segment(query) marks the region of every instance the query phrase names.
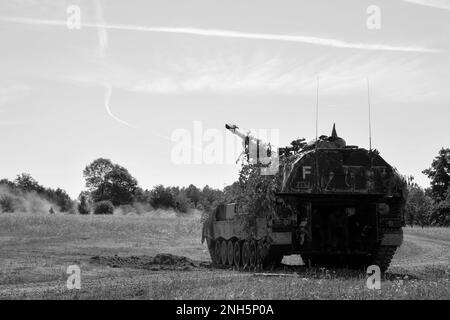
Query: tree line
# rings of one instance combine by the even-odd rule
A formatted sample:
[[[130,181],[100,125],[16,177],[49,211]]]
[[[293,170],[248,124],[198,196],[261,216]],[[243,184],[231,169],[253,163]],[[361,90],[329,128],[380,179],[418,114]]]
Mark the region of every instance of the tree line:
[[[30,174],[23,173],[18,175],[14,181],[10,181],[7,179],[0,180],[0,212],[7,212],[26,211],[35,209],[42,209],[38,206],[41,204],[38,200],[46,201],[52,204],[61,211],[66,212],[73,212],[74,204],[69,195],[63,190],[59,188],[55,189],[45,187],[39,184]]]
[[[85,214],[112,214],[118,207],[123,213],[134,212],[140,213],[156,209],[171,209],[180,213],[186,213],[193,209],[204,211],[210,211],[220,203],[224,201],[224,194],[222,190],[212,188],[207,185],[203,188],[199,188],[192,184],[187,187],[167,187],[159,184],[150,189],[144,189],[139,186],[137,181],[126,168],[114,163],[110,159],[98,158],[83,169],[83,174],[86,184],[86,190],[82,191],[76,200],[72,200],[65,191],[59,188],[55,190],[50,188],[46,188],[41,185],[29,174],[21,174],[13,181],[6,179],[0,180],[0,212],[14,212],[27,211],[28,203],[30,198],[38,198],[47,201],[52,205],[51,210],[56,210],[61,212]]]
[[[431,167],[422,172],[429,177],[431,181],[430,187],[425,189],[422,188],[415,183],[413,177],[408,177],[408,196],[405,209],[405,217],[407,225],[432,226],[450,226],[450,148],[442,148],[432,162]]]
[[[139,186],[136,179],[129,173],[127,169],[117,164],[112,163],[109,159],[99,158],[94,161],[84,169],[83,174],[86,181],[86,186],[87,190],[81,193],[79,197],[78,211],[82,214],[95,213],[112,213],[115,207],[121,207],[133,211],[138,206],[146,205],[146,208],[159,209],[172,209],[178,212],[185,213],[192,209],[197,209],[203,211],[208,211],[219,203],[223,198],[223,191],[206,186],[202,189],[198,188],[192,184],[187,187],[166,187],[162,185],[158,185],[150,189],[144,189]]]
[[[199,188],[192,184],[187,187],[167,187],[159,184],[150,189],[144,189],[140,187],[136,179],[124,167],[114,163],[110,159],[98,158],[84,168],[83,173],[86,184],[86,190],[82,191],[76,200],[72,200],[65,191],[59,188],[55,189],[46,188],[41,185],[29,174],[20,174],[13,182],[6,179],[0,180],[0,212],[11,212],[23,210],[26,205],[23,195],[31,193],[44,199],[55,206],[59,211],[64,212],[84,214],[111,214],[119,207],[123,213],[132,212],[143,212],[155,209],[171,209],[184,214],[194,208],[208,213],[220,203],[237,202],[256,212],[268,207],[273,200],[273,192],[277,184],[275,178],[263,176],[255,178],[251,166],[243,165],[241,172],[237,181],[221,190],[209,187]],[[408,177],[408,195],[405,208],[405,217],[407,225],[434,226],[450,226],[450,149],[442,148],[432,162],[430,167],[422,172],[430,178],[431,183],[429,188],[424,189],[415,183],[413,177]]]

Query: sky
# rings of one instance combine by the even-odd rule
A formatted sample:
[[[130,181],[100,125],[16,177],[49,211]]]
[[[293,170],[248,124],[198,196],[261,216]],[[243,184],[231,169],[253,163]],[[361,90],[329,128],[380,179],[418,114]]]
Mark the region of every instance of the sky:
[[[319,80],[318,134],[330,134],[333,123],[347,144],[369,148],[367,79],[370,85],[372,144],[388,162],[405,175],[411,175],[425,188],[430,182],[421,172],[429,166],[441,147],[450,147],[450,0],[269,1],[265,0],[216,1],[208,0],[181,1],[115,0],[11,0],[0,2],[0,177],[14,179],[17,174],[27,171],[44,186],[63,188],[74,198],[85,188],[82,173],[84,167],[98,157],[105,157],[127,168],[144,189],[159,184],[185,186],[191,184],[221,188],[237,179],[239,166],[236,162],[240,146],[237,138],[225,132],[224,123],[234,123],[244,131],[248,129],[276,132],[278,146],[286,146],[295,138],[314,139],[316,130],[317,81]],[[191,143],[191,152],[181,164],[174,155],[180,147],[180,136]],[[213,162],[203,155],[214,142],[221,150]]]

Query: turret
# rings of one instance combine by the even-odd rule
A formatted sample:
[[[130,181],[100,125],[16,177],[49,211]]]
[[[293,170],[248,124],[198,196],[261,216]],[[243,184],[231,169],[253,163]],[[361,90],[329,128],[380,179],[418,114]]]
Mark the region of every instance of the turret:
[[[320,149],[328,149],[345,148],[346,146],[346,141],[337,135],[335,124],[333,124],[333,127],[331,136],[320,136],[317,142],[313,140],[312,144],[318,143],[317,144],[317,148]]]

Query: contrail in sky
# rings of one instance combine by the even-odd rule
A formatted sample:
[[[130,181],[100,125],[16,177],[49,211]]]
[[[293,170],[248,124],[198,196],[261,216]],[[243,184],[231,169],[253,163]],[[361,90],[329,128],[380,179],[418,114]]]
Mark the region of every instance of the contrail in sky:
[[[100,1],[101,0],[95,0],[95,6],[97,25],[99,45],[99,54],[101,58],[105,58],[105,53],[108,43],[108,38],[107,29],[105,28],[106,22],[105,23],[102,7]]]
[[[324,38],[311,36],[293,35],[255,33],[227,30],[194,28],[182,27],[152,27],[135,25],[115,24],[81,23],[81,26],[88,28],[102,28],[110,30],[136,31],[181,34],[210,37],[236,38],[258,40],[264,40],[302,43],[340,48],[349,49],[408,52],[431,53],[435,53],[442,52],[442,50],[413,46],[398,46],[386,44],[371,44],[367,43],[351,42],[330,38]],[[34,19],[29,18],[0,16],[0,21],[27,24],[32,24],[66,26],[66,22],[62,20],[56,20]]]
[[[112,117],[115,120],[129,127],[134,129],[138,129],[139,128],[119,118],[112,113],[109,106],[110,100],[112,93],[112,87],[109,83],[105,83],[105,105],[108,115]],[[174,141],[171,137],[165,136],[147,129],[152,134],[159,137],[169,141],[174,142]],[[192,147],[192,149],[198,149],[193,147]]]
[[[450,0],[404,0],[404,2],[406,2],[420,5],[430,7],[441,9],[450,10]]]
[[[108,44],[108,35],[106,27],[106,23],[104,19],[102,5],[99,0],[95,0],[95,9],[97,24],[96,23],[99,45],[98,50],[100,61],[103,65],[105,60],[106,55],[106,51]],[[121,119],[113,114],[109,104],[113,89],[110,83],[106,81],[104,84],[105,90],[105,103],[104,101],[105,108],[109,116],[120,123],[132,128],[136,128],[135,126]]]
[[[119,118],[112,113],[109,105],[112,92],[112,86],[108,83],[106,83],[104,84],[105,88],[105,107],[108,114],[110,116],[115,120],[127,126],[135,129],[136,127],[133,125]]]
[[[95,24],[97,31],[99,43],[99,47],[98,48],[100,60],[103,65],[106,55],[106,51],[108,44],[108,36],[106,24],[103,13],[102,4],[101,6],[100,0],[95,0],[95,4],[96,16],[97,24]],[[112,113],[110,106],[111,97],[113,89],[112,85],[106,80],[104,84],[105,89],[105,93],[104,100],[105,108],[109,116],[118,122],[133,129],[137,129],[137,127],[121,119]],[[156,135],[167,140],[172,141],[172,139],[168,137],[158,134],[152,132],[152,134]]]

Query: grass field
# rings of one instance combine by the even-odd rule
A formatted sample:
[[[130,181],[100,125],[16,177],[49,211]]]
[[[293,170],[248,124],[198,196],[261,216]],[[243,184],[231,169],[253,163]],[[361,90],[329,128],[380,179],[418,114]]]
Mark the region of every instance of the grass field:
[[[163,270],[153,270],[149,268],[122,266],[117,267],[109,265],[93,263],[92,257],[134,256],[138,259],[163,253],[168,253],[200,261],[210,261],[206,246],[200,243],[201,231],[200,217],[196,216],[179,218],[172,214],[162,214],[100,216],[40,215],[0,214],[0,299],[19,298],[50,299],[450,299],[450,228],[405,228],[405,242],[397,252],[389,270],[382,282],[381,290],[371,291],[366,288],[366,274],[362,271],[316,269],[310,270],[300,268],[276,271],[282,274],[264,275],[252,272],[241,272],[223,269],[195,268],[183,271]],[[67,267],[74,264],[81,267],[81,290],[70,290],[66,289]]]

